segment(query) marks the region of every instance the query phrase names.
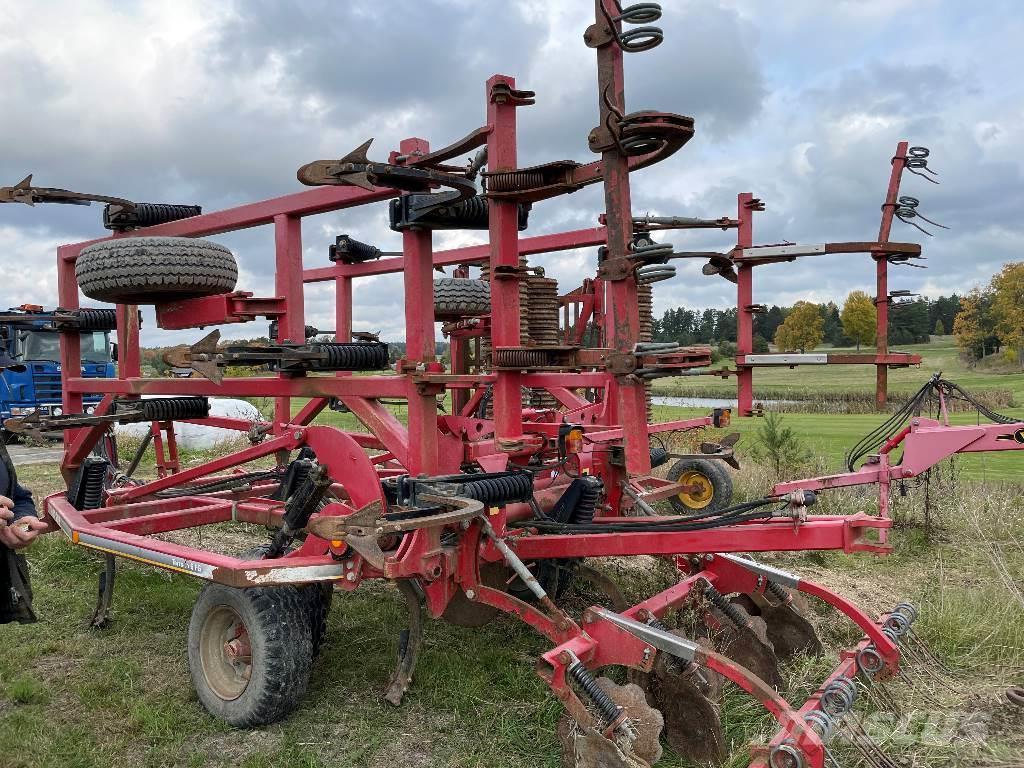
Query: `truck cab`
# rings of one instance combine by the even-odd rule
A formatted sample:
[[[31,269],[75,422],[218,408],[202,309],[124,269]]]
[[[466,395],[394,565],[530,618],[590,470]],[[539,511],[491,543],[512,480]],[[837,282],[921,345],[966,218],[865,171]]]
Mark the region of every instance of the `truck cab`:
[[[62,333],[75,332],[62,319],[61,311],[44,312],[41,307],[23,305],[0,315],[0,340],[11,357],[25,366],[25,371],[3,370],[0,374],[0,419],[22,416],[38,411],[42,415],[62,415],[62,396],[60,342]],[[110,378],[116,375],[108,330],[80,329],[81,347],[81,377],[86,378]],[[90,414],[100,399],[99,395],[85,396],[85,411]]]

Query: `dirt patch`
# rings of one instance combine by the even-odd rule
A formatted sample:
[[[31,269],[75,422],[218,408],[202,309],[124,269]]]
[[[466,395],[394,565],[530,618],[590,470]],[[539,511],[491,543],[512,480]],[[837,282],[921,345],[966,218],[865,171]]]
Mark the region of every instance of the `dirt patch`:
[[[256,754],[270,755],[279,750],[282,744],[283,734],[280,729],[266,729],[262,730],[231,730],[197,739],[195,751],[203,756],[210,765],[238,766],[246,756]]]

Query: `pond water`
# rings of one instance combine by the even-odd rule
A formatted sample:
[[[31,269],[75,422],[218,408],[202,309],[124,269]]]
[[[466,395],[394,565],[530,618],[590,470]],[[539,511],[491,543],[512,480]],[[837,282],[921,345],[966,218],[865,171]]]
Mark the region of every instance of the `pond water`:
[[[694,408],[737,408],[737,399],[697,397],[655,396],[651,399],[654,405],[672,406]],[[791,400],[755,400],[755,402],[766,406],[791,404],[799,401]]]

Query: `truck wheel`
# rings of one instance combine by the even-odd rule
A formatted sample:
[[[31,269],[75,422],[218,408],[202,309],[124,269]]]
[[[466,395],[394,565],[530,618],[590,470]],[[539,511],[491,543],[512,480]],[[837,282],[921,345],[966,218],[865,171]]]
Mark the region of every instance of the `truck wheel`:
[[[83,293],[90,298],[106,302],[128,304],[152,304],[231,292],[235,287],[238,275],[237,266],[233,255],[226,247],[206,240],[177,237],[132,237],[103,241],[84,248],[75,263],[76,278]]]
[[[193,609],[188,634],[188,657],[193,683],[201,702],[211,714],[236,727],[255,727],[281,720],[293,710],[304,695],[309,681],[312,658],[312,642],[305,598],[294,586],[241,589],[210,583],[203,588]]]
[[[485,315],[491,312],[490,287],[487,281],[464,278],[440,278],[434,280],[434,301],[435,317],[440,320]]]
[[[721,462],[704,459],[680,459],[668,470],[667,479],[691,486],[693,490],[681,493],[669,498],[670,503],[677,512],[684,515],[699,512],[713,512],[727,507],[731,501],[733,490],[731,477]]]

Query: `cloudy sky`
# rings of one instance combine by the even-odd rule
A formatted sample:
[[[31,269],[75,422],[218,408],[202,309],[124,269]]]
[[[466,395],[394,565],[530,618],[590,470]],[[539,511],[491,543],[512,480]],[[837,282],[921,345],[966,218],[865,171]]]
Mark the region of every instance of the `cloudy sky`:
[[[514,75],[520,87],[537,90],[537,105],[520,110],[521,165],[568,158],[589,162],[585,136],[596,123],[594,55],[580,40],[593,8],[588,0],[304,2],[191,0],[130,2],[53,0],[0,5],[0,185],[13,184],[31,171],[37,183],[156,202],[199,203],[208,211],[299,190],[294,171],[306,161],[340,156],[372,135],[376,160],[406,136],[420,136],[441,147],[484,122],[484,81],[493,73]],[[734,213],[736,192],[752,191],[768,204],[755,232],[757,242],[874,240],[891,156],[900,138],[929,148],[941,187],[908,175],[903,192],[921,198],[921,213],[950,227],[929,238],[897,221],[892,238],[924,242],[929,270],[895,269],[891,286],[935,296],[983,283],[1003,262],[1021,259],[1024,129],[1020,46],[1024,24],[1018,3],[908,0],[663,1],[666,42],[652,51],[627,56],[627,108],[680,112],[696,118],[697,136],[672,159],[633,175],[634,213],[717,217]],[[55,246],[102,235],[99,206],[85,207],[0,205],[0,306],[55,302]],[[756,302],[840,299],[855,288],[873,291],[873,271],[867,256],[840,256],[764,268],[756,274]],[[390,250],[401,240],[386,227],[386,205],[306,219],[303,232],[306,266],[327,265],[327,247],[342,231]],[[401,280],[385,277],[365,281],[356,292],[355,327],[401,339]],[[732,285],[699,273],[700,264],[681,263],[677,279],[656,286],[656,313],[675,305],[726,307],[735,301]],[[530,234],[592,226],[603,206],[599,187],[534,206]],[[240,289],[271,294],[272,232],[265,228],[216,238],[233,249],[241,264]],[[593,252],[537,257],[566,291],[593,270]],[[332,328],[333,299],[324,287],[309,288],[306,320],[323,328]],[[679,249],[727,249],[733,234],[693,232],[668,237]],[[440,247],[476,242],[480,232],[437,233]],[[146,343],[175,343],[199,336],[158,332],[147,322]],[[262,325],[231,329],[237,335],[257,335]]]

